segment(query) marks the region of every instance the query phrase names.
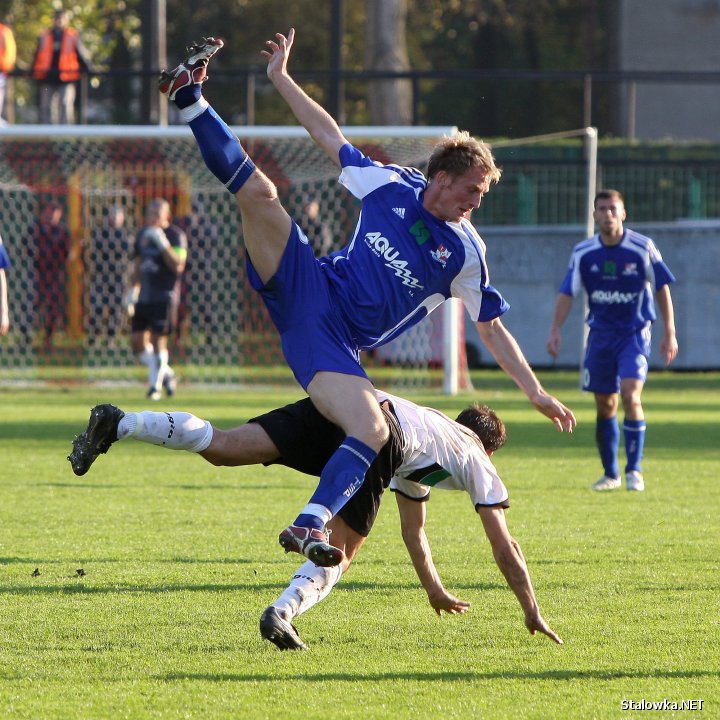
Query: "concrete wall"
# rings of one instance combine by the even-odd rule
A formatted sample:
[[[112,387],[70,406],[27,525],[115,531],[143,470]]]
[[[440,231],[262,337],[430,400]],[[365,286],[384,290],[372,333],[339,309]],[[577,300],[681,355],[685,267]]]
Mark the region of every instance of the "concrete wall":
[[[720,72],[720,2],[716,0],[620,0],[619,7],[616,67],[625,71],[657,71]],[[634,137],[645,140],[666,138],[720,140],[720,95],[716,84],[700,83],[638,82],[636,88]],[[632,132],[627,95],[621,93],[619,99],[622,133]]]
[[[546,352],[546,343],[557,291],[567,268],[572,247],[586,236],[584,227],[514,227],[479,228],[487,245],[491,284],[498,288],[512,306],[502,319],[518,341],[531,364],[536,367],[551,366],[553,361]],[[680,352],[672,367],[678,369],[720,368],[720,222],[709,221],[704,223],[686,222],[659,224],[626,224],[632,228],[654,239],[677,282],[671,286]],[[563,329],[563,345],[557,366],[579,366],[583,333],[582,311],[584,302],[578,297]],[[655,368],[663,366],[658,347],[664,329],[660,316],[653,327],[653,353],[649,364]],[[483,364],[494,365],[494,360],[481,344],[472,323],[467,322],[465,331],[469,340],[480,345]]]

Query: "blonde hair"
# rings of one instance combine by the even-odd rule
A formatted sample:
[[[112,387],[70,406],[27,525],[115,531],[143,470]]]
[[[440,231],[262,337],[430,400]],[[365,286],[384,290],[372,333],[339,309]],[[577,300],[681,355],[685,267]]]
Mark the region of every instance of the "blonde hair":
[[[445,136],[438,142],[429,158],[427,172],[428,179],[432,179],[438,172],[444,171],[453,176],[459,176],[473,168],[481,168],[491,183],[499,182],[502,172],[497,166],[489,145],[473,137],[466,131],[460,131],[452,136]]]

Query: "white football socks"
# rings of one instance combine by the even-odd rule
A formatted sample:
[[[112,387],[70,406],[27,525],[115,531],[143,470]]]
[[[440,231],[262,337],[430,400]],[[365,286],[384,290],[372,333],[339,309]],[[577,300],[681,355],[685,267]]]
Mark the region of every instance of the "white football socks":
[[[305,612],[324,599],[341,578],[343,568],[339,565],[334,567],[319,567],[310,561],[306,561],[298,570],[293,577],[288,587],[272,605],[287,619],[291,619]]]
[[[187,412],[163,412],[143,411],[138,413],[128,412],[121,419],[118,426],[117,435],[120,440],[130,437],[137,440],[175,450],[186,450],[192,452],[201,452],[209,446],[213,437],[213,428],[211,424]]]
[[[318,503],[308,503],[303,509],[300,514],[303,515],[311,515],[318,518],[322,522],[323,528],[332,519],[333,515],[332,511],[325,506]]]
[[[138,354],[137,358],[140,363],[148,367],[148,383],[149,387],[154,388],[157,380],[159,364],[159,360],[155,352],[152,344],[147,344],[142,353]]]
[[[157,374],[153,385],[151,386],[158,391],[163,387],[163,383],[166,377],[171,375],[172,371],[169,365],[169,351],[166,349],[157,352]]]

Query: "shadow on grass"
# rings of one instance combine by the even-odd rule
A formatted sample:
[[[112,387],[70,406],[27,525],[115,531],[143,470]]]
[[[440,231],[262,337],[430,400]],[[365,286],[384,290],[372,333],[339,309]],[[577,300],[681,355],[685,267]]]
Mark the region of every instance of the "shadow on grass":
[[[447,682],[489,680],[545,680],[558,681],[593,680],[606,681],[622,679],[689,679],[710,677],[715,678],[720,677],[720,673],[708,670],[688,671],[641,671],[609,670],[605,671],[549,670],[540,672],[447,672],[371,673],[367,674],[349,673],[333,673],[284,675],[272,674],[194,674],[174,673],[156,676],[154,679],[167,682],[190,681],[213,682],[281,682],[294,681],[317,682],[324,684],[328,681],[345,681],[353,683],[360,681],[379,682],[402,680],[437,682]]]

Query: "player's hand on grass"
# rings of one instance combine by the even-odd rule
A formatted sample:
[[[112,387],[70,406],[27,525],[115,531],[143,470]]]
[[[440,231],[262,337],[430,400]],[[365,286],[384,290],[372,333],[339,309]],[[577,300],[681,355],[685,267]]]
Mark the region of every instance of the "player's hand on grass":
[[[571,434],[577,423],[577,421],[572,411],[551,395],[543,394],[533,398],[533,404],[537,410],[552,420],[557,429],[561,432],[564,430]]]
[[[443,611],[449,614],[463,614],[470,608],[470,603],[459,599],[443,589],[442,591],[428,597],[430,603],[438,616],[441,616]]]
[[[539,632],[547,636],[557,644],[564,644],[562,639],[551,629],[539,612],[536,611],[525,615],[525,624],[531,634],[534,635]]]

